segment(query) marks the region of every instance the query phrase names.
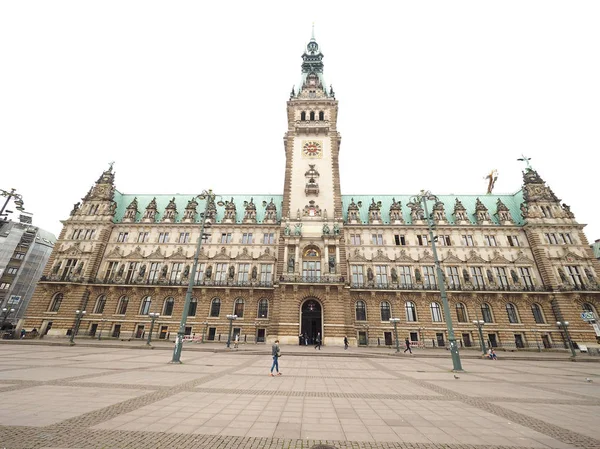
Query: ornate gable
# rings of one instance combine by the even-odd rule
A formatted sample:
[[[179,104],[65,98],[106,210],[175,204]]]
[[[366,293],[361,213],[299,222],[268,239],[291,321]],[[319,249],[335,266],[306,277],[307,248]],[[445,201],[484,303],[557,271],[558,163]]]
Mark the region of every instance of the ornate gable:
[[[528,258],[523,251],[519,251],[518,253],[518,257],[512,262],[516,264],[520,264],[533,265],[534,261]]]
[[[224,214],[223,221],[224,222],[234,223],[236,219],[236,206],[234,202],[234,198],[232,197],[231,196],[231,200],[225,202],[225,210]]]
[[[258,260],[263,260],[274,261],[275,259],[275,258],[271,253],[270,249],[268,248],[266,248],[263,253],[264,254],[259,255]]]
[[[143,218],[143,220],[147,222],[151,222],[155,221],[157,210],[156,198],[154,197],[151,201],[146,208]]]
[[[435,261],[435,260],[431,253],[430,254],[428,250],[425,250],[423,255],[419,260],[420,263],[434,263]]]
[[[198,204],[195,199],[196,198],[192,198],[188,203],[186,206],[184,213],[183,221],[186,222],[192,222],[194,221],[197,214],[197,208]]]
[[[509,208],[498,198],[496,205],[497,206],[496,211],[496,215],[501,222],[514,222],[514,221],[510,212]]]
[[[455,202],[453,214],[454,216],[456,221],[468,221],[468,218],[466,209],[462,203],[457,197],[455,200]]]
[[[395,261],[396,262],[403,262],[412,263],[417,262],[409,256],[406,252],[406,250],[402,249],[400,252],[400,254],[396,256]]]
[[[119,258],[123,257],[123,252],[119,246],[117,246],[104,257],[109,258]]]
[[[385,254],[384,255],[383,250],[379,249],[378,248],[376,255],[375,254],[372,258],[372,261],[383,262],[390,262],[390,258]]]
[[[222,247],[219,253],[218,253],[211,259],[214,260],[230,260],[231,258],[228,254],[227,256],[226,248],[224,247]]]
[[[272,197],[270,201],[266,206],[265,214],[263,222],[267,222],[274,223],[277,221],[277,208],[274,202]]]
[[[160,259],[165,257],[160,248],[161,247],[157,247],[154,251],[147,256],[148,259]]]
[[[572,251],[568,251],[562,256],[562,260],[566,263],[572,263],[576,261],[580,261],[585,260],[585,258]]]
[[[488,262],[478,255],[476,251],[472,250],[471,249],[470,256],[467,260],[467,263],[472,264],[484,264]]]
[[[485,222],[489,222],[491,220],[487,207],[481,202],[479,198],[477,198],[476,201],[475,211],[476,219],[478,224],[481,224]]]
[[[165,222],[175,222],[175,220],[177,213],[177,209],[175,201],[175,200],[174,196],[170,201],[165,209],[164,216],[163,214],[162,221]]]
[[[247,248],[243,248],[241,252],[236,255],[235,259],[240,260],[251,260],[253,259]]]
[[[179,246],[181,247],[177,247],[177,249],[166,258],[174,258],[178,259],[187,258],[186,254],[184,252],[183,247]]]
[[[256,207],[254,203],[253,202],[253,198],[251,198],[250,202],[246,201],[244,201],[245,210],[244,215],[244,219],[242,220],[246,223],[250,223],[249,222],[255,223],[256,221]]]
[[[511,262],[503,256],[499,251],[495,250],[494,253],[494,257],[489,261],[493,264],[500,264],[505,265]]]
[[[145,257],[144,254],[143,254],[140,246],[137,246],[132,252],[127,255],[127,258],[135,258],[142,259]]]
[[[372,202],[369,206],[369,223],[376,224],[382,223],[381,222],[381,201],[375,202],[373,197]]]
[[[348,218],[347,219],[349,223],[361,223],[359,209],[362,205],[362,204],[359,200],[358,204],[354,202],[354,200],[352,197],[351,202],[348,206],[347,211]]]
[[[401,202],[397,202],[394,197],[393,199],[392,197],[392,203],[390,206],[389,213],[390,223],[396,224],[400,223],[404,223],[401,207]]]
[[[447,256],[443,261],[444,264],[453,263],[460,264],[465,262],[459,258],[452,253],[452,251],[448,251],[448,255]]]
[[[369,260],[361,254],[360,250],[359,249],[355,249],[353,253],[350,254],[350,258],[349,256],[350,261],[355,261],[368,262]]]

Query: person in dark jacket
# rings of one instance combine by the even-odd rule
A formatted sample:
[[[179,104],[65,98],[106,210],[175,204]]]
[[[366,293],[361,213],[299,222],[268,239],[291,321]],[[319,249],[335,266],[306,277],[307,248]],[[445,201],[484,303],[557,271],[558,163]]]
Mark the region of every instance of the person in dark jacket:
[[[317,347],[320,351],[321,347],[321,337],[320,333],[318,333],[315,340],[315,349],[317,349]]]
[[[281,355],[281,353],[279,345],[279,340],[275,340],[274,344],[272,346],[272,351],[273,363],[270,372],[270,376],[274,378],[273,370],[275,369],[277,373],[278,376],[283,374],[279,373],[278,360]]]
[[[405,341],[405,348],[404,352],[405,354],[408,350],[410,354],[412,354],[411,345],[411,344],[408,338],[406,338]]]

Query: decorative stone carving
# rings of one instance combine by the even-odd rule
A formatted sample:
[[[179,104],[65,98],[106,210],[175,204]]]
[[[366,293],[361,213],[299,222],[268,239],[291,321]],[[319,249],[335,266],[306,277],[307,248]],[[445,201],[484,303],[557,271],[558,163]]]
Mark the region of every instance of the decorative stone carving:
[[[184,212],[183,221],[186,222],[192,222],[195,220],[197,213],[197,208],[198,204],[194,197],[193,199],[189,200],[187,204]]]
[[[124,217],[123,221],[126,222],[132,222],[136,220],[138,212],[138,206],[137,197],[134,197],[134,198],[131,203],[127,206]]]
[[[274,204],[273,199],[272,197],[270,201],[266,206],[264,221],[265,222],[271,222],[273,223],[277,221],[277,209],[275,203]]]
[[[306,217],[321,217],[321,211],[320,207],[316,204],[314,200],[310,200],[308,205],[305,205],[303,212],[303,216]]]
[[[498,198],[496,205],[497,205],[496,212],[496,214],[500,222],[508,222],[513,223],[514,221],[510,212],[509,208]]]
[[[457,197],[455,200],[454,210],[453,213],[456,222],[467,221],[468,221],[468,218],[466,209],[462,203]]]
[[[244,204],[245,208],[244,217],[243,221],[246,223],[250,223],[248,222],[255,223],[256,221],[256,207],[254,203],[253,202],[253,198],[251,198],[250,202],[245,201]]]
[[[157,211],[157,209],[156,198],[153,198],[146,208],[144,215],[142,220],[145,222],[154,222],[156,217]]]
[[[475,211],[476,219],[478,224],[482,224],[491,220],[487,207],[483,204],[479,198],[477,198],[476,201]]]
[[[175,202],[175,198],[173,197],[168,204],[165,210],[162,221],[165,222],[175,222],[176,214],[177,216],[177,208]]]
[[[376,224],[381,223],[381,201],[375,202],[373,197],[372,201],[369,207],[369,223],[371,223]]]
[[[361,223],[359,209],[362,205],[362,204],[359,200],[358,204],[354,202],[354,199],[352,198],[347,210],[348,216],[348,222],[351,223]]]
[[[389,213],[390,219],[390,223],[395,224],[405,223],[404,222],[401,207],[401,202],[397,202],[394,197],[393,199],[392,197],[392,203],[390,206]]]
[[[231,197],[231,200],[226,202],[225,206],[225,210],[223,220],[224,222],[233,223],[235,222],[236,218],[236,205],[235,205],[233,197]]]

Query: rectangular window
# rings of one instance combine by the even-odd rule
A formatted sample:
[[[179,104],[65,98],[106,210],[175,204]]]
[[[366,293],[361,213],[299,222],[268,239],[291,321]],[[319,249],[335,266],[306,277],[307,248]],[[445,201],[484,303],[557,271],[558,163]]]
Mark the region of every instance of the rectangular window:
[[[137,243],[143,243],[148,242],[149,237],[149,233],[147,232],[140,232],[138,235]]]
[[[204,263],[199,263],[197,267],[197,270],[195,276],[195,283],[198,284],[202,282],[203,281],[206,264]]]
[[[71,239],[77,239],[77,235],[79,230],[78,229],[74,229],[72,234]]]
[[[108,265],[105,277],[105,281],[111,279],[117,271],[119,263],[115,261],[111,262],[109,262]]]
[[[502,287],[508,287],[508,280],[506,268],[502,267],[496,267],[494,268],[496,275],[498,284]]]
[[[242,244],[252,244],[252,233],[243,233],[242,238]]]
[[[232,239],[232,234],[230,233],[222,233],[221,235],[221,239],[220,243],[222,244],[231,243]]]
[[[128,268],[126,278],[126,283],[129,283],[134,280],[138,273],[139,272],[140,264],[139,262],[130,262]]]
[[[363,285],[364,283],[363,265],[353,265],[351,266],[352,276],[352,284],[355,285]]]
[[[16,267],[8,267],[6,271],[7,274],[12,275],[16,274],[18,272],[18,268]]]
[[[25,253],[19,252],[15,252],[14,257],[15,259],[20,260],[24,259],[25,255]]]
[[[563,244],[573,244],[572,238],[571,237],[569,233],[560,233],[559,235],[561,239]]]
[[[270,264],[261,264],[261,276],[260,281],[264,283],[268,283],[272,282],[272,265]]]
[[[122,242],[122,243],[127,241],[128,236],[128,232],[120,232],[118,235],[117,242]]]
[[[222,282],[226,281],[227,279],[227,274],[228,264],[226,263],[216,263],[216,268],[215,281]]]
[[[77,264],[77,260],[75,259],[67,259],[67,262],[64,269],[62,277],[64,279],[68,278],[71,274],[75,268]]]
[[[357,245],[355,246],[361,245],[361,238],[360,234],[351,234],[350,236],[352,246],[353,245]]]
[[[550,244],[557,244],[559,243],[555,234],[553,233],[546,233],[544,234],[546,242]]]
[[[482,267],[471,267],[471,271],[472,283],[476,288],[483,288],[485,287],[484,280],[483,271]]]
[[[169,233],[167,232],[161,232],[159,235],[158,243],[168,243],[169,241]]]
[[[383,235],[381,234],[372,234],[372,244],[375,245],[383,245]]]
[[[579,267],[575,266],[566,266],[567,273],[570,277],[572,282],[575,286],[581,286],[583,285],[583,281],[582,277],[580,273]]]
[[[149,283],[153,283],[157,281],[159,276],[160,263],[155,262],[150,264],[150,266],[148,280]]]
[[[94,231],[89,229],[85,231],[84,239],[87,240],[91,239],[91,235],[92,236]]]
[[[429,287],[435,287],[436,285],[435,270],[433,266],[424,266],[423,268],[423,272],[424,286]]]
[[[6,282],[2,282],[1,284],[0,282],[0,290],[7,290],[9,289],[11,284]]]
[[[534,286],[530,270],[528,267],[518,267],[518,270],[521,277],[525,286],[528,287],[532,287]]]
[[[461,235],[463,247],[464,246],[474,246],[474,243],[472,235]]]
[[[451,246],[451,242],[450,237],[449,235],[438,235],[437,238],[436,242],[441,246]]]
[[[405,286],[410,286],[412,283],[411,275],[411,271],[409,266],[399,266],[398,268],[398,272],[400,285]]]
[[[263,236],[263,244],[274,244],[274,233],[265,233]]]
[[[181,278],[181,274],[183,270],[184,264],[182,263],[174,263],[173,262],[169,280],[174,283],[179,282]]]
[[[406,244],[406,239],[404,235],[394,235],[395,243],[397,246],[405,246]]]
[[[376,265],[375,268],[376,277],[376,281],[377,285],[387,285],[388,283],[387,270],[387,266],[383,265]]]
[[[446,272],[447,280],[449,287],[453,288],[457,288],[460,287],[459,268],[455,266],[451,266],[446,268]]]
[[[249,276],[250,264],[246,263],[242,264],[238,264],[238,282],[248,282],[249,278]]]
[[[189,243],[190,239],[190,233],[188,232],[181,232],[179,235],[178,243]]]
[[[510,236],[510,234],[507,238],[509,246],[517,246],[515,247],[521,246],[517,235]]]
[[[484,235],[484,240],[486,245],[489,246],[497,246],[497,244],[495,236],[491,235]]]
[[[417,235],[417,239],[419,247],[420,246],[428,246],[428,239],[427,235]]]
[[[303,261],[303,277],[314,278],[320,278],[321,270],[320,271],[321,265],[320,261]]]

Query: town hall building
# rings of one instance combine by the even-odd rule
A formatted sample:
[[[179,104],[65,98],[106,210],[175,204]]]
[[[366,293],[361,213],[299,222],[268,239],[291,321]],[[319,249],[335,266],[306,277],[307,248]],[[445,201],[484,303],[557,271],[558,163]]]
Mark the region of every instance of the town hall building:
[[[189,336],[206,341],[226,341],[233,314],[232,330],[245,343],[280,342],[298,344],[300,334],[309,342],[320,334],[325,345],[342,345],[345,335],[353,345],[394,345],[394,328],[389,318],[397,318],[398,336],[428,347],[448,345],[446,318],[451,318],[457,340],[462,347],[479,347],[479,331],[472,321],[482,321],[485,345],[508,348],[566,348],[566,332],[557,322],[569,321],[568,333],[576,344],[596,344],[598,327],[580,317],[583,311],[597,315],[600,305],[600,265],[572,211],[553,192],[536,170],[527,165],[516,194],[440,195],[424,204],[408,194],[346,196],[341,191],[339,167],[341,135],[337,128],[338,100],[324,79],[322,54],[313,36],[302,55],[301,84],[287,102],[288,126],[284,136],[286,161],[283,191],[278,195],[251,196],[243,193],[221,197],[186,195],[137,195],[119,192],[111,164],[69,214],[27,311],[24,327],[37,329],[44,338],[68,336],[76,329],[76,311],[81,311],[78,337],[144,339],[153,323],[149,313],[157,313],[154,338],[174,340],[181,320],[188,283],[192,276],[194,285],[185,331]],[[431,243],[435,243],[449,303],[450,317],[445,317]],[[195,274],[192,265],[198,238],[202,240]],[[201,237],[202,214],[211,222]],[[434,228],[434,242],[430,241],[429,224]]]

